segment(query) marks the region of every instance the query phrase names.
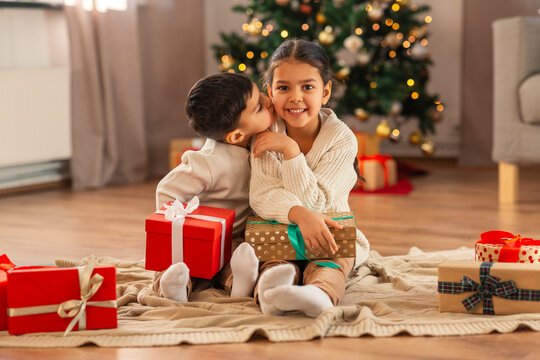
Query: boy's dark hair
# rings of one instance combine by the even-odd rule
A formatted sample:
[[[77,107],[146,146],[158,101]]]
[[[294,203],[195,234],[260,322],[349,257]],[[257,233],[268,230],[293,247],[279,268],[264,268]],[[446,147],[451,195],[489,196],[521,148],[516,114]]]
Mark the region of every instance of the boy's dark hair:
[[[327,57],[323,50],[317,45],[311,42],[301,39],[292,38],[283,42],[275,51],[270,59],[269,66],[266,76],[266,84],[271,86],[275,69],[283,60],[292,59],[307,63],[316,68],[317,68],[324,84],[326,84],[332,80],[332,71]]]
[[[247,101],[252,95],[253,88],[252,81],[245,75],[230,73],[218,73],[204,78],[198,81],[189,92],[186,100],[185,109],[189,124],[201,136],[220,141],[224,140],[226,134],[238,128],[240,115],[246,107]]]

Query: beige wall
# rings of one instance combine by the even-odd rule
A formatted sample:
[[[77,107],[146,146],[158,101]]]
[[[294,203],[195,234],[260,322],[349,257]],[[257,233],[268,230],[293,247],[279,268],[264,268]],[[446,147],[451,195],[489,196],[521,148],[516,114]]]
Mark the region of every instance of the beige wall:
[[[189,90],[193,84],[204,75],[204,50],[203,3],[199,0],[166,1],[161,0],[147,0],[148,6],[139,7],[140,25],[139,24],[142,58],[144,93],[147,143],[150,155],[149,164],[151,175],[161,175],[168,169],[168,147],[170,138],[194,136],[195,134],[187,125],[184,108],[185,99]]]
[[[462,77],[463,85],[462,97],[463,115],[461,133],[460,161],[461,165],[493,165],[491,157],[493,129],[493,69],[492,22],[496,19],[521,15],[526,16],[537,16],[540,5],[540,0],[467,0],[464,7],[463,69]]]

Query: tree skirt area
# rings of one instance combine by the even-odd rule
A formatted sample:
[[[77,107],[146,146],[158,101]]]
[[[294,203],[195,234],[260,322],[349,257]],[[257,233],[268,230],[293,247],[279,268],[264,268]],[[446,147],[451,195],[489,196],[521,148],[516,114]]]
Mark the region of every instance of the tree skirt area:
[[[407,255],[383,257],[373,251],[365,264],[353,271],[347,284],[346,294],[339,306],[327,310],[316,319],[308,318],[296,313],[285,316],[267,316],[262,314],[252,298],[229,298],[223,290],[210,287],[209,282],[194,289],[189,303],[179,303],[159,297],[150,287],[155,273],[144,269],[143,262],[128,262],[110,258],[86,258],[80,261],[56,260],[59,267],[80,266],[93,259],[103,265],[113,265],[117,267],[118,318],[119,322],[118,328],[86,331],[74,331],[64,338],[62,333],[45,333],[11,336],[5,331],[0,331],[0,347],[73,347],[89,344],[105,347],[129,347],[174,345],[184,343],[199,344],[247,342],[255,333],[274,342],[311,340],[315,338],[336,336],[357,337],[364,335],[387,337],[405,333],[415,336],[439,336],[485,334],[492,332],[509,333],[523,326],[536,331],[540,330],[540,314],[523,314],[500,316],[474,315],[459,313],[439,313],[437,291],[437,265],[446,259],[463,260],[473,260],[474,251],[468,248],[446,251],[425,253],[413,246]]]

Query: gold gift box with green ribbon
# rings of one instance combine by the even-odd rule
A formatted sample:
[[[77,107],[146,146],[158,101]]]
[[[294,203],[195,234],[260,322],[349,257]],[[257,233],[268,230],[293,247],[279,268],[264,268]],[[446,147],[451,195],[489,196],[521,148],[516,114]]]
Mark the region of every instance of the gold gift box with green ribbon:
[[[267,220],[257,216],[249,217],[245,232],[245,241],[253,247],[256,255],[260,261],[275,260],[293,260],[302,259],[302,256],[298,254],[298,249],[305,249],[304,256],[310,260],[320,260],[329,258],[322,255],[317,256],[306,249],[297,226],[293,224],[289,225]],[[356,226],[353,212],[333,212],[324,214],[334,219],[344,228],[340,230],[329,227],[338,247],[338,251],[333,255],[330,258],[351,258],[356,256]],[[288,238],[291,233],[292,239]]]

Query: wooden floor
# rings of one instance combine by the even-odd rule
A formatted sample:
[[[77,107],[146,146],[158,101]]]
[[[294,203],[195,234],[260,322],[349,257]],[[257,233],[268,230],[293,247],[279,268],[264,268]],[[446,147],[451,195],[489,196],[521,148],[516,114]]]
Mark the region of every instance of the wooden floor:
[[[412,179],[415,189],[410,195],[354,195],[349,199],[358,224],[371,242],[372,248],[383,255],[405,254],[412,245],[427,251],[449,249],[472,245],[480,233],[488,230],[499,229],[540,239],[540,168],[521,169],[520,194],[521,198],[518,204],[499,206],[497,198],[497,168],[460,168],[451,161],[431,160],[409,160],[410,164],[415,164],[429,171],[429,175]],[[143,259],[145,241],[144,220],[154,209],[154,190],[156,181],[144,184],[109,188],[97,191],[73,192],[68,189],[7,196],[0,198],[0,253],[7,253],[13,261],[19,265],[52,263],[58,257],[80,258],[92,254],[99,256],[106,255],[124,259]],[[150,358],[169,359],[314,359],[343,358],[366,359],[463,359],[468,358],[513,359],[536,359],[540,334],[525,330],[509,334],[457,337],[413,337],[406,335],[389,338],[332,338],[303,342],[274,344],[262,339],[254,339],[245,344],[111,349],[88,346],[76,349],[0,349],[0,359],[146,359]]]

